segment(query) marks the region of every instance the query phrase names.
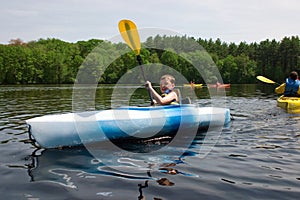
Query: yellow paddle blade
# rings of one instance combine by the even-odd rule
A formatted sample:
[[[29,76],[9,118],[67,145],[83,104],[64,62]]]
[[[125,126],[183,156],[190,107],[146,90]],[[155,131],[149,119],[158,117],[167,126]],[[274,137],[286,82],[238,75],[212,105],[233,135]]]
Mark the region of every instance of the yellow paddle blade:
[[[138,55],[140,54],[140,50],[141,48],[139,35],[135,23],[129,20],[121,20],[118,25],[119,29],[119,31],[121,34],[124,40],[130,48],[134,51],[135,51],[136,55]]]
[[[257,76],[256,78],[261,81],[266,83],[275,84],[275,82],[263,76]]]

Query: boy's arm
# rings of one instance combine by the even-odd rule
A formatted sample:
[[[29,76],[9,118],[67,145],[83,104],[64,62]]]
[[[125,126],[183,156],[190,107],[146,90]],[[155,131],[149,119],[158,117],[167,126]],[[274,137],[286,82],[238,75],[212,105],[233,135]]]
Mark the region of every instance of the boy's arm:
[[[165,105],[169,104],[175,99],[177,99],[176,93],[174,92],[169,93],[169,94],[164,97],[163,97],[156,92],[152,87],[149,87],[150,90],[153,96],[153,97],[157,102],[158,103],[161,105]]]
[[[171,92],[171,93],[164,97],[160,97],[162,96],[156,92],[152,86],[151,82],[147,81],[146,83],[146,87],[148,87],[153,96],[153,97],[157,102],[158,103],[161,105],[165,105],[169,104],[174,100],[172,99],[177,99],[177,94],[175,92]]]

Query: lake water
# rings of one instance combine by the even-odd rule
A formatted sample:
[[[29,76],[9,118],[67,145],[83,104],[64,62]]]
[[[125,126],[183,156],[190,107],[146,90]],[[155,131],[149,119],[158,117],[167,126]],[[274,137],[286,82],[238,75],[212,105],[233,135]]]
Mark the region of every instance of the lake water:
[[[276,97],[273,93],[274,86],[260,84],[258,85],[234,85],[226,91],[226,107],[230,108],[233,119],[229,127],[224,128],[218,140],[209,153],[202,158],[199,151],[206,135],[205,131],[199,132],[190,147],[179,157],[172,157],[172,151],[151,157],[149,170],[145,171],[138,165],[123,165],[132,161],[124,155],[110,152],[110,148],[101,151],[102,159],[95,159],[92,154],[83,147],[56,149],[37,149],[29,142],[27,128],[25,120],[30,118],[47,114],[72,112],[72,85],[52,86],[0,86],[0,148],[1,152],[0,163],[0,187],[1,199],[26,199],[31,200],[58,199],[103,199],[107,200],[132,199],[163,200],[196,199],[300,199],[300,116],[289,114],[276,106]],[[111,105],[111,94],[114,87],[105,85],[97,87],[96,102],[96,109],[108,109]],[[137,89],[131,97],[130,105],[147,105],[147,92],[143,89]],[[201,106],[209,105],[210,98],[206,87],[194,90],[199,99],[195,102]],[[163,145],[168,143],[168,138],[161,138],[147,143],[147,147]],[[137,155],[134,161],[142,161],[142,155]],[[138,145],[131,148],[145,148]],[[122,162],[109,162],[117,159]]]

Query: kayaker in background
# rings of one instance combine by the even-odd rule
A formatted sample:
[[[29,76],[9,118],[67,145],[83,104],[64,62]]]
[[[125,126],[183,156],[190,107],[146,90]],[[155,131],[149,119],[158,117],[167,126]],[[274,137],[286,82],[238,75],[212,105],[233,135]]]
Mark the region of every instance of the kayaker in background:
[[[298,73],[296,71],[292,71],[289,76],[286,80],[286,82],[282,84],[276,88],[275,87],[275,92],[278,94],[284,94],[284,96],[288,96],[288,97],[292,96],[299,97],[300,95],[300,82],[298,78]]]
[[[194,81],[190,81],[190,85],[193,89],[195,85]]]
[[[175,84],[175,78],[171,75],[163,75],[160,80],[160,90],[162,94],[163,95],[160,95],[154,90],[150,81],[147,81],[145,85],[148,87],[153,97],[156,102],[154,103],[157,103],[161,105],[178,104],[179,100],[179,98],[177,94],[174,90]]]

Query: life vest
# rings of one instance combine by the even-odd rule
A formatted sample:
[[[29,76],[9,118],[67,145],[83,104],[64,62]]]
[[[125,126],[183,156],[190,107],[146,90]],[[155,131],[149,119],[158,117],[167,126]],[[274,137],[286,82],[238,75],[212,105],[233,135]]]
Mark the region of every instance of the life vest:
[[[168,95],[168,94],[172,92],[172,90],[167,90],[160,96],[164,97]],[[170,104],[171,105],[178,105],[179,103],[175,100],[177,99],[173,99]]]
[[[298,93],[297,94],[300,85],[300,81],[298,80],[294,80],[290,78],[287,78],[286,80],[286,84],[284,94],[284,96],[299,96]]]

